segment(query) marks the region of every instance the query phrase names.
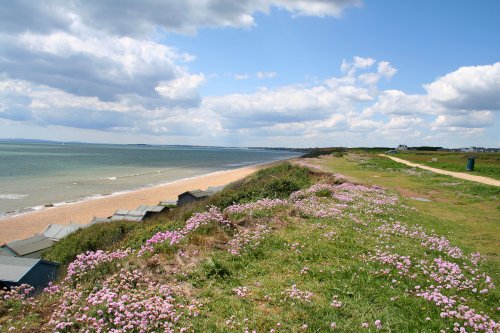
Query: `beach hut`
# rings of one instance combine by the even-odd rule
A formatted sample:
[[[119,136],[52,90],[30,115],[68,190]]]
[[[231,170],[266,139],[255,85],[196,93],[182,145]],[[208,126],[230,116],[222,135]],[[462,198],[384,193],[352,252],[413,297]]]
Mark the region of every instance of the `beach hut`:
[[[152,216],[156,215],[169,210],[169,208],[165,206],[161,205],[152,206],[142,205],[137,208],[137,211],[144,211],[145,213],[144,219],[148,218]]]
[[[36,258],[40,258],[43,251],[51,247],[54,242],[49,238],[43,235],[34,235],[34,236],[21,240],[16,240],[5,244],[5,248],[6,247],[15,254],[16,257]]]
[[[161,201],[160,200],[159,205],[164,206],[177,206],[178,202],[176,201],[170,201],[166,200],[168,201]]]
[[[135,210],[117,210],[113,216],[111,217],[111,221],[133,221],[137,222],[141,221],[146,217],[147,213],[147,211]]]
[[[28,284],[39,290],[47,286],[49,282],[55,280],[57,276],[57,271],[60,264],[40,259],[26,258],[0,256],[0,287],[5,287],[9,288],[23,284]]]
[[[178,200],[177,202],[179,206],[185,205],[185,204],[201,200],[206,198],[211,194],[204,191],[198,189],[196,190],[187,191],[179,195],[178,196]]]
[[[137,211],[143,211],[154,214],[160,213],[164,211],[168,210],[168,208],[162,205],[150,206],[144,205],[140,205],[137,209]]]
[[[65,225],[55,224],[49,224],[44,230],[41,235],[43,235],[55,242],[59,241],[60,240],[70,234],[80,229],[85,227],[84,225],[76,224]]]

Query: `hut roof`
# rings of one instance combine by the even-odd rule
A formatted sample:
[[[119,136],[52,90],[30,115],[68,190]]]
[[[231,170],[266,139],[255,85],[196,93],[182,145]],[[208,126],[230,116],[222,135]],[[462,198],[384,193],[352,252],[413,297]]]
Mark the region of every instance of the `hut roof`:
[[[207,192],[197,189],[198,190],[193,190],[187,191],[179,195],[179,197],[187,195],[189,195],[193,196],[197,198],[203,198],[208,196],[209,195]]]
[[[21,240],[16,240],[5,244],[9,249],[16,253],[16,255],[21,256],[28,255],[28,254],[43,250],[52,246],[53,241],[47,237],[43,235],[34,235],[34,236]]]
[[[150,206],[142,205],[137,208],[138,212],[139,211],[151,212],[156,213],[162,212],[165,208],[165,206],[160,205],[154,206]]]
[[[58,241],[68,235],[78,230],[79,229],[84,227],[83,225],[75,224],[65,225],[53,224],[49,224],[44,230],[42,233],[45,236],[53,240],[54,241]]]
[[[112,221],[117,221],[121,220],[130,221],[141,221],[146,215],[147,211],[135,210],[117,210],[113,216],[111,218]]]
[[[177,205],[177,201],[176,200],[174,201],[160,201],[159,204],[161,206],[168,206],[170,205],[175,206]]]
[[[20,281],[27,274],[38,264],[43,263],[55,266],[59,266],[59,264],[39,259],[24,258],[14,257],[0,256],[0,281],[13,282],[15,283]]]

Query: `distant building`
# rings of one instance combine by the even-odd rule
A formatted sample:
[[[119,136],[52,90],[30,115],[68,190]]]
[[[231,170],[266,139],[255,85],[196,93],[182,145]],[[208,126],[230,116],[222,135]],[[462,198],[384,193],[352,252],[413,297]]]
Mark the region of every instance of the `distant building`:
[[[16,240],[5,244],[3,250],[6,251],[11,251],[13,255],[17,257],[36,258],[40,258],[43,251],[51,247],[54,242],[49,238],[43,235],[34,235],[34,236],[21,240]]]
[[[207,198],[211,193],[207,192],[197,189],[198,190],[187,191],[179,195],[178,194],[178,199],[177,204],[180,206],[193,202],[201,200]]]
[[[41,259],[25,258],[0,256],[0,287],[5,287],[9,288],[23,284],[28,284],[39,290],[47,286],[50,281],[56,280],[59,263],[50,262]]]
[[[465,148],[461,148],[461,152],[471,153],[474,152],[486,152],[489,150],[483,147],[478,147],[470,146],[472,147]]]
[[[397,145],[399,146],[395,149],[398,151],[405,151],[409,149],[407,145]]]

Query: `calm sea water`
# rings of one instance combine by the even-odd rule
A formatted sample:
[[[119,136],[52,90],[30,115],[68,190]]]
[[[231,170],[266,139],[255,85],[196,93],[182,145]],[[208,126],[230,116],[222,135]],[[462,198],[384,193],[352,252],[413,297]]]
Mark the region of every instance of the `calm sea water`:
[[[40,208],[47,204],[61,204],[83,200],[94,197],[161,184],[214,172],[238,168],[243,166],[256,164],[289,158],[298,155],[291,152],[253,149],[246,149],[125,145],[21,143],[0,143],[0,218]]]

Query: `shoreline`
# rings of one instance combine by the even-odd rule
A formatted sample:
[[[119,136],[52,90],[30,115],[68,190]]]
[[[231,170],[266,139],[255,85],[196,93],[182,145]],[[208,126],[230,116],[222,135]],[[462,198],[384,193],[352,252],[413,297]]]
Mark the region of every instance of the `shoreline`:
[[[4,220],[28,214],[39,212],[44,210],[67,205],[72,205],[82,203],[88,201],[101,199],[129,193],[146,189],[167,185],[176,184],[174,183],[185,181],[207,176],[215,175],[229,171],[250,167],[258,167],[270,165],[280,162],[288,161],[297,158],[293,157],[291,158],[283,159],[259,163],[255,164],[243,165],[237,168],[231,169],[212,171],[203,174],[162,182],[155,184],[147,184],[135,188],[122,190],[110,193],[99,193],[78,199],[56,202],[30,207],[23,208],[19,210],[2,213],[0,213],[0,225]],[[1,238],[0,243],[1,245]]]
[[[235,169],[217,171],[202,175],[176,180],[166,183],[123,192],[117,192],[109,195],[85,199],[75,202],[57,204],[52,207],[44,207],[38,210],[26,212],[15,216],[5,216],[0,219],[0,244],[32,236],[43,231],[46,226],[52,223],[66,225],[71,223],[88,224],[94,216],[101,217],[111,216],[118,209],[135,209],[140,205],[155,205],[160,201],[177,200],[177,195],[188,190],[200,189],[204,190],[208,187],[226,185],[245,177],[264,167],[289,160],[285,159],[253,165]]]

